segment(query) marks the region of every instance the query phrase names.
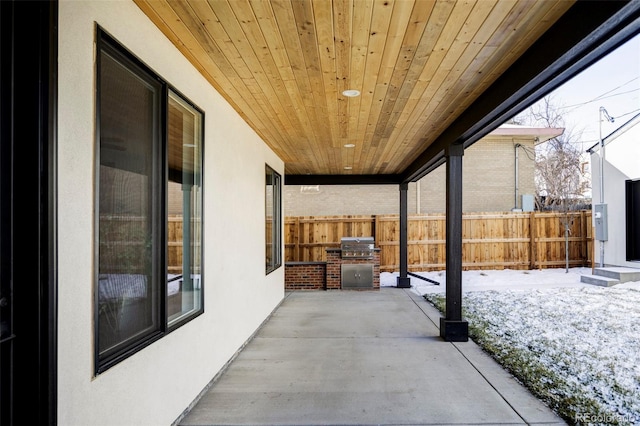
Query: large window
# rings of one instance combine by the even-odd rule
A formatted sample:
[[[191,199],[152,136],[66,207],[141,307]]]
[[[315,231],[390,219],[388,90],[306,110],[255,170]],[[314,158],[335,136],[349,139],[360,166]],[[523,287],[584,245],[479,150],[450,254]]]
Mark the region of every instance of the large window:
[[[202,156],[203,114],[100,29],[98,33],[97,86],[97,222],[95,309],[96,373],[101,372],[199,314],[203,312],[202,275]]]
[[[282,228],[281,205],[281,176],[270,167],[266,165],[266,177],[265,208],[266,212],[265,219],[266,249],[266,272],[269,273],[281,266],[282,262],[282,253],[281,242]]]

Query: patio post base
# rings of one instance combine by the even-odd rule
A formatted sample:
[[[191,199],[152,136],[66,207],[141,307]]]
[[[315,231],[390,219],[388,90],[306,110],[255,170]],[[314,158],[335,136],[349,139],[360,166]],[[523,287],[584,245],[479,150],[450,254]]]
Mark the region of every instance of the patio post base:
[[[397,277],[397,288],[411,288],[410,278],[408,277]]]
[[[460,320],[448,320],[445,318],[440,318],[440,337],[449,342],[468,342],[468,322]]]

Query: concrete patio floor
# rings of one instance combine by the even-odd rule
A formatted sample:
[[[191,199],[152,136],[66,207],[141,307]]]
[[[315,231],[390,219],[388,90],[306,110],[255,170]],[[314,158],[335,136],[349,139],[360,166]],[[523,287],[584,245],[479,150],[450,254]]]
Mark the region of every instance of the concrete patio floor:
[[[467,425],[567,424],[532,395],[473,342],[457,343],[444,342],[439,336],[438,323],[441,314],[421,297],[409,289],[383,288],[379,291],[289,292],[278,309],[180,422],[181,426],[216,425]]]

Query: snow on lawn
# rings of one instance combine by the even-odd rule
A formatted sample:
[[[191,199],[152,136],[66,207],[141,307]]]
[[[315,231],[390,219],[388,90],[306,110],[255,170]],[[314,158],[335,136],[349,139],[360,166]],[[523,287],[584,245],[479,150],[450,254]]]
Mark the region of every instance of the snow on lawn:
[[[563,268],[538,271],[464,271],[462,276],[464,317],[469,321],[471,337],[545,402],[572,424],[640,424],[640,282],[621,284],[607,288],[580,283],[580,274],[590,274],[590,268],[573,268],[567,274]],[[412,278],[412,290],[441,308],[446,284],[444,272],[423,272],[418,274],[440,283],[440,285]],[[382,273],[381,286],[395,285],[396,274]]]
[[[583,274],[591,274],[591,268],[571,268],[567,274],[564,269],[524,270],[493,270],[463,271],[462,280],[463,292],[489,290],[558,288],[563,287],[593,287],[592,285],[581,283],[579,278]],[[420,295],[427,293],[438,292],[444,293],[446,284],[446,271],[433,271],[431,272],[415,272],[419,275],[430,280],[426,281],[410,276],[413,291]],[[380,278],[382,286],[396,286],[397,273],[382,272]],[[441,285],[435,285],[431,281],[435,281]]]

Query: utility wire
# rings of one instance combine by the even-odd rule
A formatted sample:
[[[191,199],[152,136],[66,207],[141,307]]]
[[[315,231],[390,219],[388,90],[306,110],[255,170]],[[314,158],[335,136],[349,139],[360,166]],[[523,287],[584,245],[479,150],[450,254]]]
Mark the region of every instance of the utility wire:
[[[585,106],[591,103],[605,99],[611,98],[617,96],[639,91],[640,89],[635,89],[615,94],[608,96],[606,96],[602,95],[592,100],[581,103],[568,106],[560,107],[557,109],[565,109],[572,108],[571,110],[566,112],[571,112],[576,109],[580,107]],[[616,118],[618,117],[613,117]]]
[[[603,99],[604,96],[634,81],[638,79],[638,77],[635,77],[627,82],[607,92],[606,92],[598,97],[597,97],[592,101],[600,100],[598,99]],[[623,92],[626,93],[628,92]]]
[[[617,119],[633,114],[634,114],[640,111],[640,107],[639,109],[634,110],[621,115],[619,115],[613,118]]]
[[[519,144],[518,148],[522,149],[527,157],[532,161],[535,161],[535,150],[529,147]]]
[[[640,90],[640,89],[634,89],[624,92],[614,94],[610,96],[605,96],[631,83],[640,77],[635,77],[630,80],[602,94],[598,96],[591,100],[576,104],[562,107],[558,107],[558,109],[564,109],[581,107],[594,102],[612,97],[630,93]]]

